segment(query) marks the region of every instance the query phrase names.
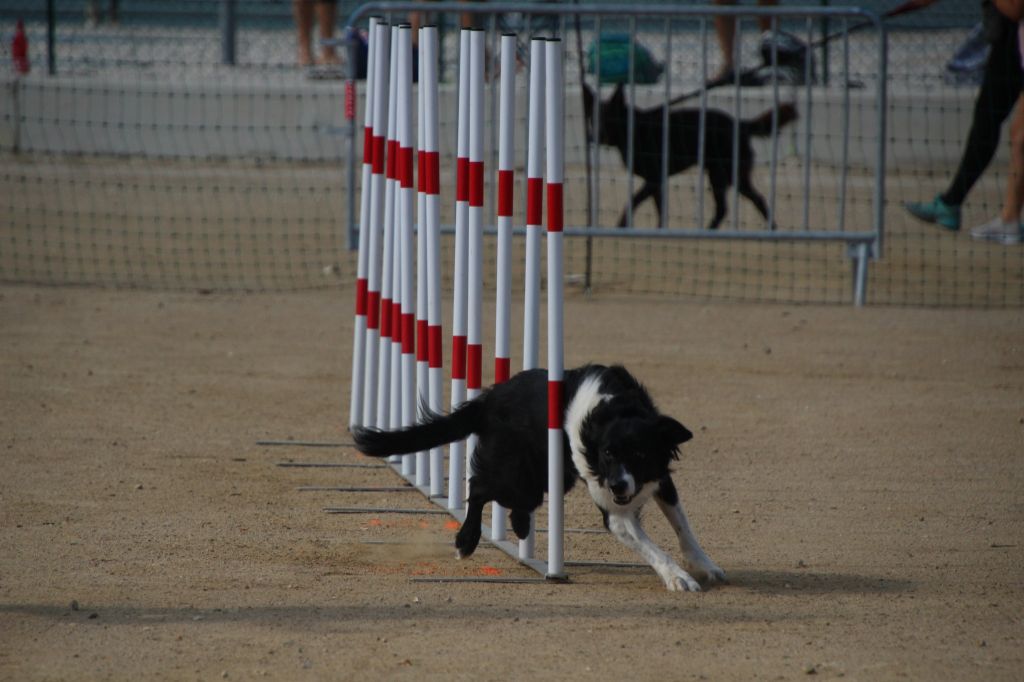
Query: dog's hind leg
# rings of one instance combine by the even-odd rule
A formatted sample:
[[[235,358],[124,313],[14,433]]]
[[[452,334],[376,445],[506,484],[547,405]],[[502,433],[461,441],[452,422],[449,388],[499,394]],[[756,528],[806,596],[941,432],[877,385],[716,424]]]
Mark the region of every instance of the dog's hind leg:
[[[715,212],[713,217],[707,228],[709,230],[716,230],[726,216],[727,208],[727,189],[731,183],[728,170],[715,167],[708,167],[708,176],[715,204]]]
[[[470,482],[470,492],[467,504],[466,518],[456,536],[455,542],[458,558],[467,558],[473,554],[479,543],[481,536],[481,529],[483,506],[491,500],[483,495],[476,478],[472,478]]]
[[[685,562],[693,575],[703,582],[710,584],[718,582],[728,582],[725,573],[707,555],[700,546],[689,525],[687,518],[679,500],[678,493],[670,476],[665,476],[659,483],[659,487],[655,494],[655,499],[659,507],[677,534]]]
[[[527,510],[517,509],[510,510],[510,519],[513,530],[518,538],[523,539],[527,538],[531,530],[531,512]]]
[[[749,169],[746,169],[745,175],[741,173],[738,189],[739,193],[751,202],[766,221],[768,220],[769,216],[767,203],[764,198],[754,187],[750,178]],[[770,230],[776,230],[774,223],[770,225]]]
[[[636,516],[631,513],[625,514],[607,513],[607,526],[611,533],[622,543],[639,554],[659,574],[669,591],[700,591],[700,585],[695,579],[673,561],[671,557],[657,546],[647,535]]]

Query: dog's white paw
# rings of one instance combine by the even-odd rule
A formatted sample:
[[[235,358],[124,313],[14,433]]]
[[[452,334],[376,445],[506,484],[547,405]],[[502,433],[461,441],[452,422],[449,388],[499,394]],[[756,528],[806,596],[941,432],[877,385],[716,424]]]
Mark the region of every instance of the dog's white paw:
[[[669,591],[685,591],[694,592],[701,591],[701,586],[693,577],[680,567],[674,565],[665,567],[660,573]]]
[[[691,574],[702,583],[708,585],[719,584],[723,584],[728,582],[726,574],[717,564],[704,554],[687,557],[686,562]]]

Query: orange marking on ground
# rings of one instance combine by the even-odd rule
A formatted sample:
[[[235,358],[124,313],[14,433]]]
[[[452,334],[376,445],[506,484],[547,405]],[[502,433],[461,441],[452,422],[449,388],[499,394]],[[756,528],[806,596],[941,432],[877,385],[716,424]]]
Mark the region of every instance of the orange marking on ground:
[[[448,530],[459,530],[460,526],[459,522],[453,519],[450,519],[445,522],[444,527]]]
[[[501,570],[495,567],[489,566],[484,566],[479,570],[480,574],[488,576],[498,576],[502,574]]]

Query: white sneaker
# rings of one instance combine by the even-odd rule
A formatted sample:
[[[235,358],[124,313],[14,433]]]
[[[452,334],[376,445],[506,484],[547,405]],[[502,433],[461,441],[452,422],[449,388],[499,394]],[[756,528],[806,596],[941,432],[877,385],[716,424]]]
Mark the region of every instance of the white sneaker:
[[[1006,245],[1018,244],[1024,241],[1024,227],[1018,222],[1004,223],[1001,218],[997,217],[990,221],[974,228],[970,232],[973,239],[987,241],[992,241]]]

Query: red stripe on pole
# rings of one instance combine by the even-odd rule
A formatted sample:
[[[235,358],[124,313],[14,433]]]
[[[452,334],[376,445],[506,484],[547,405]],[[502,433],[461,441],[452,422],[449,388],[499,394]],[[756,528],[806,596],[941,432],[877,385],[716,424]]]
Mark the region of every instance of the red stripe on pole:
[[[461,156],[457,161],[456,196],[456,201],[469,201],[469,159]]]
[[[497,215],[501,217],[512,217],[513,213],[513,170],[498,170],[498,202]]]
[[[442,368],[442,352],[443,348],[442,341],[442,329],[440,325],[435,325],[428,328],[428,357],[429,367],[434,368]]]
[[[405,354],[412,354],[415,350],[415,321],[413,313],[401,314],[402,334],[402,352]]]
[[[399,147],[399,177],[402,188],[412,188],[413,176],[413,156],[411,147]]]
[[[367,295],[367,329],[375,330],[379,328],[380,310],[380,292],[370,291]]]
[[[466,379],[466,368],[467,340],[465,336],[454,336],[452,350],[452,378],[460,380]]]
[[[495,375],[494,379],[495,383],[502,383],[508,380],[510,376],[510,358],[495,358]]]
[[[367,126],[364,128],[363,155],[363,163],[372,165],[373,159],[373,142],[372,127]]]
[[[427,164],[426,157],[427,153],[421,150],[417,150],[417,192],[424,193],[427,191],[426,186],[426,168]]]
[[[430,195],[440,195],[440,165],[439,152],[434,151],[432,152],[424,152],[427,158],[425,167],[426,181],[425,191]]]
[[[561,183],[548,183],[547,188],[548,214],[548,224],[547,228],[548,232],[561,232],[563,229],[563,188]]]
[[[562,429],[563,409],[562,404],[563,398],[563,381],[548,381],[548,429]]]
[[[428,320],[416,320],[416,331],[417,345],[416,349],[417,361],[427,362],[429,357]]]
[[[392,319],[391,326],[391,332],[393,341],[397,342],[401,342],[402,338],[402,309],[399,303],[392,301],[391,306]]]
[[[397,179],[398,153],[399,146],[397,140],[387,140],[387,148],[386,177],[389,179]]]
[[[543,180],[540,178],[529,178],[527,181],[527,217],[526,224],[531,225],[542,225],[543,188]]]
[[[356,316],[365,316],[367,313],[367,305],[368,281],[364,278],[357,279],[356,298]]]
[[[392,334],[392,300],[387,298],[381,298],[381,320],[380,331],[381,337],[391,338]]]
[[[385,138],[382,136],[373,136],[373,174],[383,174],[385,169]]]
[[[469,161],[469,203],[471,207],[483,207],[484,185],[484,165],[482,161]]]
[[[478,389],[482,387],[482,346],[478,344],[470,344],[467,348],[467,389]]]

